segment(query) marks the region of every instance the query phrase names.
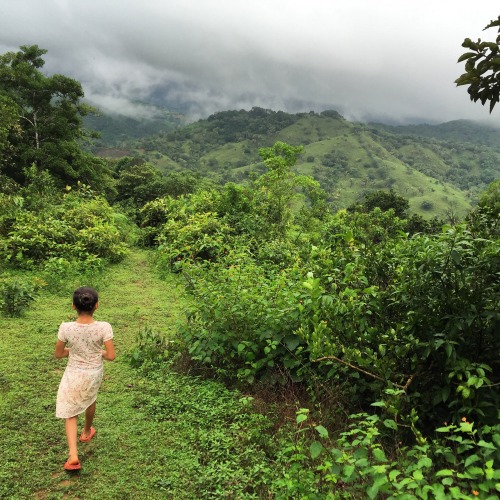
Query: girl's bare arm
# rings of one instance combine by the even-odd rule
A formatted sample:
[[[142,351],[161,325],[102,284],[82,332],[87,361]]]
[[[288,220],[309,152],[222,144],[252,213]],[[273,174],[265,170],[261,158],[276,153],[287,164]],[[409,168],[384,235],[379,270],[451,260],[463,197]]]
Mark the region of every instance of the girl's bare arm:
[[[68,357],[69,353],[69,349],[65,347],[66,343],[62,341],[58,340],[56,344],[54,356],[55,355],[56,358],[61,358]]]
[[[115,351],[113,342],[112,338],[104,343],[105,350],[102,351],[102,355],[103,359],[110,361],[112,361],[116,358]]]

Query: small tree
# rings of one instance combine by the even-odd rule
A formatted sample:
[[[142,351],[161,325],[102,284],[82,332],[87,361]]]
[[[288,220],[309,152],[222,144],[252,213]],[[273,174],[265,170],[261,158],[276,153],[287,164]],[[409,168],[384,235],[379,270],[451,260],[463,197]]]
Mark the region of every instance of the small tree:
[[[490,211],[493,216],[498,217],[500,216],[500,179],[494,181],[488,186],[486,190],[481,196],[478,205],[484,210]]]
[[[304,188],[313,207],[316,201],[320,202],[322,198],[315,195],[320,191],[319,183],[311,177],[295,174],[291,169],[304,149],[300,146],[294,146],[278,141],[271,147],[259,149],[259,153],[269,171],[257,179],[254,183],[255,192],[254,199],[255,213],[262,218],[263,223],[262,227],[267,227],[272,236],[281,236],[285,234],[293,218],[292,206],[299,188]]]
[[[370,212],[377,207],[383,211],[387,211],[393,209],[396,216],[400,218],[405,218],[409,207],[409,201],[405,198],[399,195],[391,188],[388,192],[381,190],[366,194],[364,200],[360,205],[355,205],[349,208],[350,211],[355,211]]]
[[[143,163],[139,165],[132,165],[126,168],[121,171],[116,185],[117,191],[117,201],[131,200],[135,205],[140,206],[165,194],[165,186],[162,173],[149,163]]]

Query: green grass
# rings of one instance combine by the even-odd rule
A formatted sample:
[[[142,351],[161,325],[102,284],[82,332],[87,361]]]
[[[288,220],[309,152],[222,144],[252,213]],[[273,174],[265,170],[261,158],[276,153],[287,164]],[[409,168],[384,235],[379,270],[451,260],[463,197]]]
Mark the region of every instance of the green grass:
[[[165,364],[160,370],[140,371],[130,367],[129,355],[138,331],[146,327],[169,336],[182,316],[186,301],[175,277],[158,278],[148,265],[148,252],[133,250],[124,262],[107,269],[99,289],[101,306],[95,318],[109,321],[114,328],[117,359],[105,365],[105,377],[98,397],[95,424],[97,435],[90,443],[79,445],[82,472],[70,475],[61,468],[68,454],[63,421],[55,418],[55,396],[66,362],[53,357],[58,324],[72,317],[71,296],[66,293],[42,295],[22,318],[1,318],[0,361],[0,498],[22,499],[96,498],[224,498],[238,492],[238,497],[257,498],[264,486],[259,484],[269,471],[267,461],[265,431],[269,425],[266,418],[251,411],[247,400],[217,383],[171,372]]]

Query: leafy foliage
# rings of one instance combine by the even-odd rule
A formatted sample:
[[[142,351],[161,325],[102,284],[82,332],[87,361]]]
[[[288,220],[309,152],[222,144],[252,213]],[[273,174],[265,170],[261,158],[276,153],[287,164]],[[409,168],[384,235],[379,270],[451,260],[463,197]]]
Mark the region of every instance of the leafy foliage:
[[[114,223],[113,211],[106,200],[94,195],[88,186],[80,185],[76,191],[68,190],[63,196],[53,195],[42,190],[43,195],[25,198],[21,196],[3,198],[8,207],[10,214],[3,222],[3,231],[0,235],[0,260],[16,267],[28,268],[40,265],[48,260],[64,258],[68,261],[92,262],[96,259],[102,259],[114,262],[119,261],[125,253],[125,235],[121,235]],[[29,204],[37,201],[30,209]]]
[[[483,194],[480,198],[478,205],[493,218],[498,218],[500,215],[500,179],[491,183]]]
[[[290,305],[298,291],[299,282],[292,278],[294,270],[279,273],[277,269],[264,269],[256,264],[244,254],[229,253],[218,263],[203,267],[184,264],[183,273],[194,296],[196,307],[190,314],[187,324],[179,330],[182,340],[192,359],[202,365],[209,367],[216,374],[226,379],[235,378],[248,384],[257,379],[264,379],[271,383],[284,382],[288,379],[297,379],[309,363],[304,343],[292,332],[298,327],[297,316]]]
[[[35,280],[28,280],[17,277],[6,277],[1,279],[0,280],[0,308],[4,315],[11,317],[20,317],[35,299],[42,283],[38,282]]]
[[[462,46],[470,50],[458,58],[458,62],[466,61],[465,68],[465,73],[460,76],[455,82],[457,86],[468,85],[468,91],[471,100],[475,102],[480,101],[482,105],[489,101],[490,114],[500,98],[500,15],[497,20],[492,21],[483,29],[498,27],[499,34],[494,42],[484,42],[480,40],[474,42],[468,38],[463,42]]]
[[[398,446],[388,454],[384,449],[384,439],[397,428],[396,422],[390,419],[382,420],[377,416],[364,413],[350,415],[349,429],[332,438],[326,428],[309,421],[309,410],[302,409],[296,414],[297,428],[295,440],[283,448],[279,459],[285,469],[283,475],[275,484],[277,495],[283,494],[289,497],[326,498],[429,498],[444,499],[495,498],[499,490],[500,468],[500,457],[498,445],[500,441],[500,426],[485,428],[480,432],[464,417],[457,426],[453,424],[435,429],[440,439],[423,440],[412,446]]]
[[[377,207],[384,211],[392,209],[395,215],[399,218],[405,218],[409,205],[408,200],[398,194],[391,188],[389,192],[381,191],[373,192],[366,195],[362,204],[360,204],[360,208],[366,211],[370,212]]]
[[[404,217],[405,200],[394,194],[381,211],[377,197],[372,196],[376,208],[331,214],[315,212],[315,203],[292,209],[290,202],[299,183],[278,183],[265,174],[248,189],[229,186],[221,194],[204,192],[182,199],[155,200],[144,212],[156,234],[160,262],[181,271],[196,302],[187,323],[180,331],[181,340],[193,361],[217,374],[248,383],[263,379],[275,382],[289,380],[311,383],[318,378],[348,381],[350,400],[360,405],[383,396],[388,388],[402,390],[404,394],[391,409],[392,415],[404,422],[413,407],[418,410],[420,430],[428,433],[436,421],[466,416],[482,424],[495,422],[499,395],[496,389],[498,371],[494,345],[499,325],[499,242],[492,225],[480,224],[480,216],[442,231],[406,232],[409,221],[394,215],[394,202]],[[272,218],[267,228],[259,214],[267,202],[272,210],[286,210],[287,222],[274,231]],[[214,240],[199,223],[211,216],[214,229],[224,221],[226,228],[222,239]],[[280,169],[293,162],[293,149],[288,160],[278,148],[265,150]],[[240,225],[235,228],[231,202],[240,208]],[[260,195],[263,187],[278,193],[264,200]],[[245,224],[247,213],[249,222],[256,213],[259,225]],[[282,204],[278,189],[292,197]]]
[[[299,335],[304,338],[316,358],[341,360],[373,375],[372,390],[378,391],[384,387],[380,382],[406,388],[413,404],[422,409],[426,419],[441,418],[452,413],[456,415],[473,415],[476,420],[495,418],[498,393],[491,389],[489,375],[497,364],[493,346],[500,319],[497,314],[500,295],[498,284],[498,239],[477,239],[462,225],[436,236],[417,235],[409,239],[400,233],[397,238],[377,239],[375,249],[366,238],[362,244],[349,232],[344,234],[344,246],[338,238],[335,247],[315,251],[310,274],[304,284],[303,304],[299,306],[302,320]]]
[[[88,138],[82,124],[82,118],[93,110],[81,102],[84,94],[80,83],[63,75],[46,76],[40,71],[44,64],[43,56],[47,51],[35,45],[30,46],[21,46],[19,52],[8,52],[0,57],[0,100],[3,117],[0,127],[0,152],[4,158],[1,166],[5,175],[19,182],[24,182],[23,169],[33,164],[41,171],[46,170],[63,186],[67,184],[73,185],[80,181],[102,191],[112,189],[110,172],[104,161],[86,153],[80,148],[80,141]],[[15,108],[15,119],[12,113]]]

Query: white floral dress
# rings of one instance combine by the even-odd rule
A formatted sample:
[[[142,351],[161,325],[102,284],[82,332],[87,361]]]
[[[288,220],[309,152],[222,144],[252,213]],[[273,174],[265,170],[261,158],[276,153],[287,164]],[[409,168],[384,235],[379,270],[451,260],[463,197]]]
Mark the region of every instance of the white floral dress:
[[[65,342],[69,352],[69,359],[58,389],[56,405],[56,418],[69,418],[83,413],[97,398],[97,393],[102,381],[103,373],[102,347],[105,342],[113,338],[113,332],[110,324],[102,321],[95,321],[89,324],[83,324],[75,322],[65,322],[61,324],[58,334],[58,340]]]

